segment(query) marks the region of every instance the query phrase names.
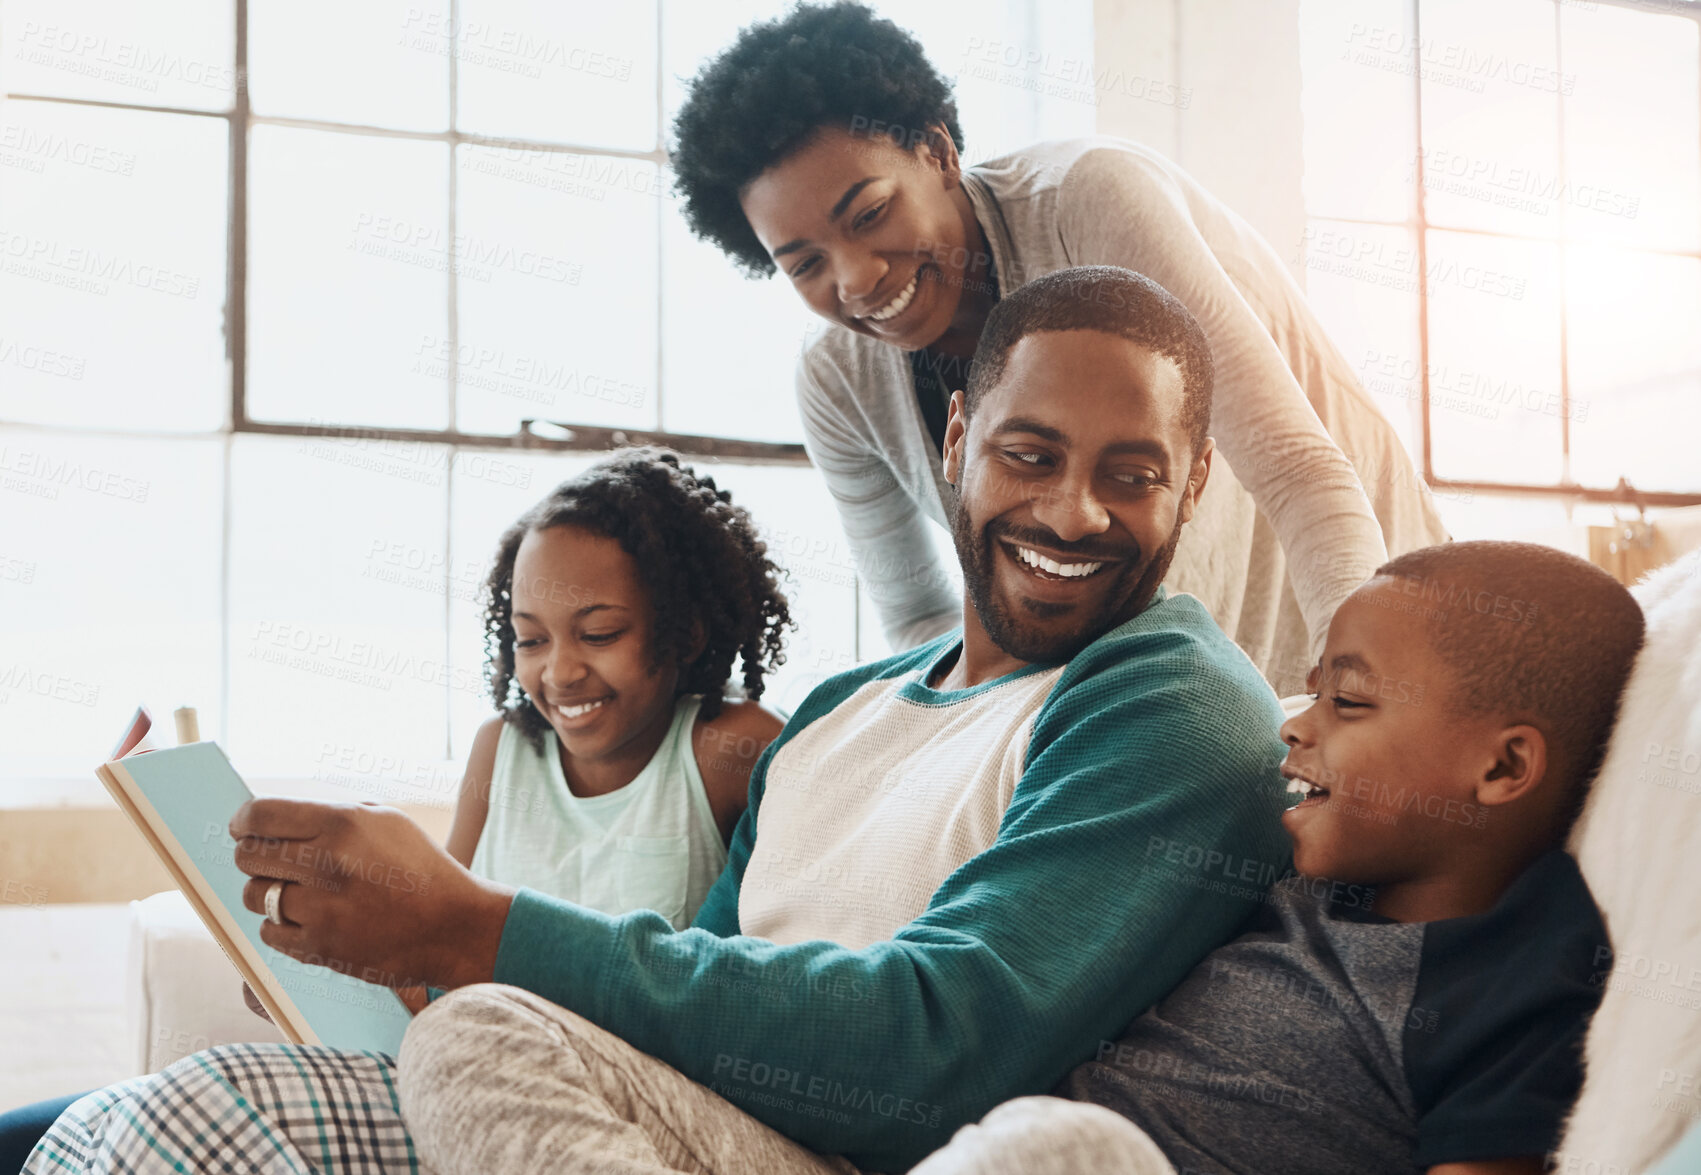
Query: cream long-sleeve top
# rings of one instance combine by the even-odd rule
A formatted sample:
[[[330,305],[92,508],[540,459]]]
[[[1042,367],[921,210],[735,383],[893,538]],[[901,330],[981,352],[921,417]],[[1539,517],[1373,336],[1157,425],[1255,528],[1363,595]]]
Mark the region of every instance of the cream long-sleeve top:
[[[1138,271],[1163,285],[1189,308],[1208,337],[1216,370],[1211,431],[1218,449],[1199,509],[1184,530],[1167,584],[1197,597],[1281,692],[1297,692],[1336,608],[1388,555],[1446,539],[1429,494],[1397,438],[1324,331],[1280,257],[1257,232],[1169,160],[1127,139],[1095,138],[1045,142],[964,170],[963,186],[990,247],[1001,296],[1028,280],[1076,265],[1114,264]],[[921,413],[908,353],[835,324],[810,341],[799,360],[797,390],[807,450],[827,481],[855,560],[893,649],[911,648],[960,622],[961,592],[936,552],[926,521],[947,526],[954,489],[944,481],[941,456]]]

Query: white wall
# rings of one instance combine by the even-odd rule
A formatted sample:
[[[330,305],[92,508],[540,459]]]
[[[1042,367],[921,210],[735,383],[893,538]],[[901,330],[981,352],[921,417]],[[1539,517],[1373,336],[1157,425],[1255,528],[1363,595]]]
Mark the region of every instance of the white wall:
[[[1094,0],[1094,75],[1097,80],[1098,132],[1135,139],[1172,158],[1267,237],[1304,286],[1303,267],[1291,261],[1299,256],[1305,222],[1301,184],[1303,172],[1298,0]]]

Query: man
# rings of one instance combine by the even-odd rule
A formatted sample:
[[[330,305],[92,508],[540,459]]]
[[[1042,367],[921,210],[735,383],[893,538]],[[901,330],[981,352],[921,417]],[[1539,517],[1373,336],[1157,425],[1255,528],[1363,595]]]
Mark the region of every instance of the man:
[[[358,856],[431,873],[428,898],[351,878],[336,895],[303,886],[287,925],[262,928],[273,946],[450,988],[409,1027],[396,1071],[400,1099],[366,1096],[388,1081],[387,1058],[333,1054],[337,1077],[307,1080],[316,1115],[272,1105],[271,1079],[329,1063],[309,1050],[237,1046],[184,1059],[118,1124],[92,1094],[54,1128],[60,1150],[79,1154],[76,1127],[144,1169],[164,1153],[193,1168],[193,1130],[161,1131],[186,1098],[165,1090],[179,1067],[217,1068],[246,1098],[241,1146],[317,1152],[332,1118],[335,1153],[422,1162],[439,1171],[900,1171],[1003,1099],[1046,1090],[1231,935],[1288,859],[1281,831],[1280,707],[1254,668],[1192,597],[1167,595],[1161,579],[1210,471],[1210,358],[1201,330],[1181,304],[1148,279],[1112,266],[1054,272],[1002,299],[986,326],[967,387],[952,394],[944,458],[965,585],[964,627],[917,649],[831,678],[810,695],[757,765],[727,866],[691,928],[677,932],[652,911],[612,917],[528,890],[510,891],[472,877],[386,809],[260,799],[238,813],[232,832],[258,841],[238,851],[257,913],[272,879],[291,876],[275,846],[313,840],[316,861]],[[352,1066],[369,1074],[360,1114],[336,1108]]]

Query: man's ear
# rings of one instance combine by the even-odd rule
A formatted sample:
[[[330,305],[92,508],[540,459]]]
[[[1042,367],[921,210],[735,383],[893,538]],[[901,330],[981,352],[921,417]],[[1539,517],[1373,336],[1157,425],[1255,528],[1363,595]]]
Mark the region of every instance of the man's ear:
[[[960,155],[950,133],[943,124],[936,122],[930,126],[922,142],[916,145],[919,161],[938,167],[946,181],[947,190],[957,187],[961,179]]]
[[[1184,523],[1190,521],[1193,516],[1199,499],[1207,482],[1214,450],[1214,438],[1207,437],[1190,468],[1186,485],[1183,491],[1178,514],[1178,521]]]
[[[1533,725],[1520,724],[1504,728],[1496,734],[1492,761],[1476,785],[1476,799],[1484,805],[1496,805],[1511,802],[1532,794],[1544,782],[1547,772],[1547,751],[1545,735]]]
[[[952,393],[948,409],[948,416],[944,438],[943,462],[945,481],[960,489],[967,429],[965,390],[957,390]]]

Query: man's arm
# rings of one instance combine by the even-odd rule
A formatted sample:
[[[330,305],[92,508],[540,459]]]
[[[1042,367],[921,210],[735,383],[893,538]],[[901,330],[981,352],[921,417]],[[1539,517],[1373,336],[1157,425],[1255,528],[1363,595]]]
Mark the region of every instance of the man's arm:
[[[745,936],[719,937],[754,835],[755,804],[735,836],[735,858],[693,928],[675,934],[659,916],[643,911],[612,918],[526,889],[515,895],[493,975],[571,1008],[719,1092],[748,1112],[818,1151],[846,1154],[861,1166],[892,1170],[909,1165],[1008,1096],[1041,1092],[1173,986],[1208,951],[1228,938],[1288,858],[1281,828],[1276,699],[1244,688],[1221,689],[1222,676],[1186,656],[1185,637],[1169,632],[1146,638],[1172,647],[1148,649],[1150,671],[1124,689],[1095,688],[1090,679],[1040,716],[1025,772],[993,846],[963,864],[935,893],[926,911],[887,940],[855,951],[824,940],[783,946]]]

